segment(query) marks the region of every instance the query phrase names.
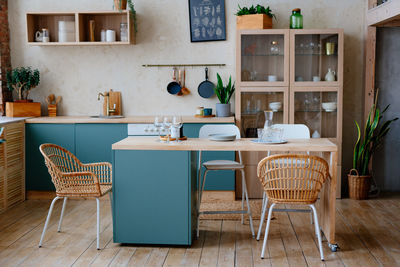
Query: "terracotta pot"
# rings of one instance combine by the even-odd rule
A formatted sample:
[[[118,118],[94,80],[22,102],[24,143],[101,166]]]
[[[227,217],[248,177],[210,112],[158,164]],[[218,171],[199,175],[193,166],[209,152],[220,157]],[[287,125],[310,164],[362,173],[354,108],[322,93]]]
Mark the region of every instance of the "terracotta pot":
[[[372,179],[371,175],[367,175],[361,176],[359,175],[357,170],[355,169],[351,169],[348,175],[349,196],[352,199],[358,200],[367,199],[371,184],[371,179]],[[353,171],[356,175],[352,174]]]
[[[272,18],[265,14],[253,14],[251,15],[247,15],[237,16],[237,29],[272,29]]]
[[[119,11],[126,10],[127,4],[127,0],[114,0],[114,9]]]

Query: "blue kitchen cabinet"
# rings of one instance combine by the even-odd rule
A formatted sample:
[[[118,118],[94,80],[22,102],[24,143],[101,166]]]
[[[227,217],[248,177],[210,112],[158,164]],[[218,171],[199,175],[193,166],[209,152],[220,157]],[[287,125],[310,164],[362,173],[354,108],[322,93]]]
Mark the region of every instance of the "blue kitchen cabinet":
[[[75,124],[75,147],[76,155],[79,160],[84,163],[103,162],[112,162],[112,144],[117,142],[127,137],[127,124],[113,123],[104,124],[98,123],[100,124]]]
[[[196,211],[195,207],[196,199],[196,153],[189,151],[153,151],[131,150],[113,150],[113,210],[113,237],[115,243],[191,245],[196,219]]]
[[[235,172],[230,170],[220,170],[218,171],[212,171],[207,174],[205,186],[205,190],[228,191],[235,191]],[[235,152],[231,151],[202,151],[202,162],[213,160],[222,160],[220,159],[229,160],[235,160]],[[198,138],[200,128],[205,124],[191,123],[185,123],[183,127],[184,135],[190,138]],[[203,177],[205,169],[203,166],[202,171],[202,177]]]
[[[63,147],[75,154],[75,124],[31,124],[27,123],[26,126],[26,190],[50,191],[54,191],[55,189],[42,155],[39,150],[39,146],[44,143],[52,143]]]

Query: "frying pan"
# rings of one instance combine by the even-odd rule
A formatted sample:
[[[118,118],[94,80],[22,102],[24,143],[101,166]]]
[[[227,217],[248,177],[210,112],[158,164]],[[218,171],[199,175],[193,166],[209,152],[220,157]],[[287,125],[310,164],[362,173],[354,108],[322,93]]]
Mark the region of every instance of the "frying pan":
[[[201,82],[198,87],[198,92],[201,97],[205,98],[209,98],[213,96],[214,94],[214,90],[215,86],[212,82],[208,81],[208,69],[206,66],[205,71],[205,81]]]
[[[176,70],[174,67],[173,74],[173,81],[171,82],[167,85],[167,91],[171,94],[175,95],[179,93],[181,91],[181,87],[179,83],[176,80]]]

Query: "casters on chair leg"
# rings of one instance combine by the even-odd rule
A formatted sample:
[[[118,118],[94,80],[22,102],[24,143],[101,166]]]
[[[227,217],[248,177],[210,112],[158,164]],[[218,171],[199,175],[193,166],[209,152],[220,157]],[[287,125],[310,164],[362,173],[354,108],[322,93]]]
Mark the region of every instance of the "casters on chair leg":
[[[328,244],[328,245],[332,252],[336,252],[338,250],[336,249],[340,249],[339,248],[338,244]]]

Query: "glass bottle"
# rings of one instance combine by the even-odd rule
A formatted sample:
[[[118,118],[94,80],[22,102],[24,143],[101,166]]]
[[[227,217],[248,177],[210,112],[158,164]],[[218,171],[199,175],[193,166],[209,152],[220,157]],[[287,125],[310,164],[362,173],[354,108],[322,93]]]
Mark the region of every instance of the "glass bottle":
[[[120,41],[123,42],[127,42],[128,40],[128,27],[127,23],[120,23]]]
[[[272,55],[279,55],[280,51],[278,42],[277,41],[273,41],[271,42],[270,53]]]
[[[301,14],[301,9],[299,8],[297,8],[292,10],[292,15],[290,17],[290,29],[302,29],[303,27],[303,16]]]

